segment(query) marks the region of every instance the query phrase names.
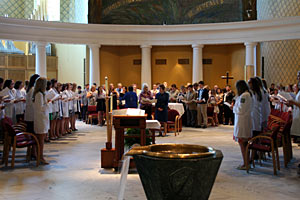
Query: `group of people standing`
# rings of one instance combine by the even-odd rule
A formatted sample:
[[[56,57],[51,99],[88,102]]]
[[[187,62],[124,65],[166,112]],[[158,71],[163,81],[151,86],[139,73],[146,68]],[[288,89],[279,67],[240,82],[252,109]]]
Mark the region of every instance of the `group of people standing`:
[[[72,133],[72,131],[76,131],[76,113],[80,112],[81,102],[81,97],[79,93],[80,89],[80,86],[77,92],[75,83],[70,83],[64,84],[58,83],[56,79],[49,81],[45,78],[35,74],[30,77],[30,80],[25,82],[24,85],[22,81],[14,81],[9,79],[4,81],[0,77],[0,85],[1,113],[0,118],[9,117],[13,123],[25,122],[27,126],[27,131],[36,134],[40,145],[40,159],[42,164],[49,164],[44,158],[43,154],[44,142],[51,140],[56,140],[64,135]],[[35,151],[33,151],[32,157],[35,157]]]

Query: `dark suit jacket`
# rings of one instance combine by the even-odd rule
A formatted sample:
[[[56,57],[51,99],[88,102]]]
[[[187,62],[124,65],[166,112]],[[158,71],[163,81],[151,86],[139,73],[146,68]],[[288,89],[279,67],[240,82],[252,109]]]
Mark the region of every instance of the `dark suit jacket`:
[[[200,93],[201,89],[199,89],[198,91],[198,95],[197,99],[200,100],[206,100],[203,102],[199,104],[207,104],[209,96],[208,90],[205,88],[202,89],[203,90],[201,95],[200,97]]]

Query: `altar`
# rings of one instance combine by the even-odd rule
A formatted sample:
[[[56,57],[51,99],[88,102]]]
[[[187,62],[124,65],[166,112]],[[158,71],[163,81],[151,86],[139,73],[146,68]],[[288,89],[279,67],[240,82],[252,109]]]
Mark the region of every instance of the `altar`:
[[[113,110],[111,114],[112,124],[115,130],[115,148],[112,148],[111,145],[107,145],[105,149],[101,149],[101,168],[118,168],[120,159],[121,160],[124,153],[124,138],[129,137],[140,138],[140,145],[145,147],[146,143],[146,137],[150,137],[152,141],[152,144],[155,144],[155,131],[160,129],[160,123],[156,120],[146,120],[147,116],[144,110],[136,109],[123,109],[119,110]],[[125,135],[125,133],[127,128],[135,128],[140,130],[140,135]],[[149,130],[151,134],[146,135],[146,129],[150,129]]]

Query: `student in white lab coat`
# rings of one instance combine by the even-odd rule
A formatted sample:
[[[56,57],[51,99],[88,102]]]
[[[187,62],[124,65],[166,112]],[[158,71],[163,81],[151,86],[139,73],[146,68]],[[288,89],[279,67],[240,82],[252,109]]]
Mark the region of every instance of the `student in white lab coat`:
[[[0,96],[7,97],[4,99],[5,109],[5,116],[10,118],[14,122],[16,121],[15,116],[15,93],[13,92],[14,82],[13,80],[7,79],[9,80],[5,80],[4,84],[3,89],[0,93]]]
[[[234,135],[234,139],[239,143],[243,159],[243,164],[238,167],[237,169],[242,170],[246,170],[247,163],[245,163],[245,154],[246,148],[248,141],[252,136],[252,122],[251,117],[252,99],[252,95],[249,90],[247,83],[243,80],[240,80],[236,82],[236,87],[238,96],[237,96],[233,109],[234,115],[235,113]]]
[[[57,101],[58,103],[58,112],[57,119],[56,132],[56,136],[58,137],[62,137],[63,133],[64,133],[63,130],[64,129],[63,122],[63,118],[62,101],[62,91],[61,93],[62,88],[62,84],[58,82],[55,89],[57,93],[59,96]]]
[[[58,98],[59,100],[59,95],[57,89],[57,80],[55,79],[51,79],[51,86],[52,86],[50,90],[49,89],[49,94],[51,94],[52,100],[52,121],[50,123],[50,130],[53,130],[53,135],[55,138],[55,139],[59,138],[59,132],[57,126],[58,126],[59,114],[59,103]]]
[[[262,129],[267,128],[268,117],[269,117],[271,111],[269,99],[269,94],[266,88],[268,87],[264,87],[263,81],[258,77],[255,78],[257,79],[260,89],[261,87],[262,99],[262,108],[261,121],[261,125]]]
[[[37,74],[31,75],[28,87],[26,91],[26,95],[25,99],[26,99],[25,113],[24,118],[27,125],[27,132],[34,133],[34,124],[33,126],[34,120],[34,112],[32,99],[34,87],[35,82],[38,77],[39,79],[39,75]]]
[[[15,110],[16,118],[17,122],[23,121],[24,117],[25,106],[24,102],[26,101],[25,98],[24,94],[21,90],[23,87],[23,82],[21,81],[16,81],[15,85],[14,86],[16,92],[15,93]]]
[[[253,136],[257,136],[262,130],[262,108],[263,96],[262,91],[259,85],[259,83],[257,79],[253,77],[248,81],[248,84],[252,94],[253,104],[251,115],[252,116]]]
[[[78,129],[76,129],[76,123],[77,115],[76,113],[80,112],[79,96],[78,93],[76,93],[77,84],[75,83],[73,83],[72,86],[72,88],[71,92],[73,101],[71,101],[71,103],[73,102],[73,115],[71,119],[71,130],[74,131],[78,131]]]
[[[69,96],[68,89],[69,85],[67,84],[63,84],[62,89],[62,106],[63,122],[63,135],[67,134],[69,131]]]
[[[43,153],[44,145],[44,141],[45,137],[48,132],[49,128],[49,115],[48,111],[49,107],[49,101],[46,100],[45,91],[46,93],[47,79],[42,77],[41,77],[36,80],[36,82],[34,88],[32,99],[33,99],[34,117],[34,131],[39,141],[40,147],[40,160],[41,164],[45,164],[45,165],[49,164],[44,158]]]

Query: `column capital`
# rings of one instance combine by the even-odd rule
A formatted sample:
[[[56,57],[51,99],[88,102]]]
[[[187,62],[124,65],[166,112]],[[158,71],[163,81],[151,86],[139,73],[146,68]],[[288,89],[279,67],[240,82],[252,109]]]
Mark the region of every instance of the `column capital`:
[[[257,46],[258,43],[256,42],[246,42],[243,44],[247,47],[252,47],[253,49],[256,45]]]
[[[202,44],[193,44],[192,46],[193,50],[195,48],[203,48],[205,46]]]
[[[48,43],[49,42],[44,42],[38,41],[33,43],[37,44],[35,45],[41,47],[46,47]]]
[[[99,44],[88,44],[88,47],[91,48],[100,48],[102,46]]]
[[[152,46],[153,45],[149,45],[143,44],[145,45],[140,45],[140,48],[150,48],[151,50]]]

